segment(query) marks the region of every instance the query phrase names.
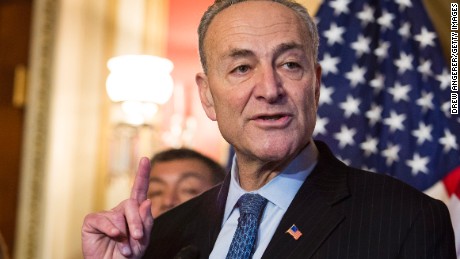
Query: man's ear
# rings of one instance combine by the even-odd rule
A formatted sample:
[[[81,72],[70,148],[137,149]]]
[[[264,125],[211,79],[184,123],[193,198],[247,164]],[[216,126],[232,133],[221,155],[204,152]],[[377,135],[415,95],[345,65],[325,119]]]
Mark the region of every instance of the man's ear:
[[[207,75],[204,73],[198,73],[195,78],[197,84],[199,89],[199,94],[202,106],[205,111],[207,115],[211,120],[216,121],[216,115],[213,97],[209,87],[209,81]]]
[[[319,105],[320,92],[321,80],[322,69],[320,64],[317,64],[315,68],[315,73],[316,77],[315,84],[315,98],[317,109]]]

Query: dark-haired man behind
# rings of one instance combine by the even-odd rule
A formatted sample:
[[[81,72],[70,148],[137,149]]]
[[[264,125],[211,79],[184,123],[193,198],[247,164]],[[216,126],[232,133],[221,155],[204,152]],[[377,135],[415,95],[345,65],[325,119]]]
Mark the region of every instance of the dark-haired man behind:
[[[200,194],[215,185],[223,181],[225,174],[224,168],[210,158],[196,151],[186,148],[181,148],[177,149],[168,149],[160,152],[154,155],[151,160],[150,182],[148,193],[148,197],[152,202],[152,216],[157,217],[172,208]]]

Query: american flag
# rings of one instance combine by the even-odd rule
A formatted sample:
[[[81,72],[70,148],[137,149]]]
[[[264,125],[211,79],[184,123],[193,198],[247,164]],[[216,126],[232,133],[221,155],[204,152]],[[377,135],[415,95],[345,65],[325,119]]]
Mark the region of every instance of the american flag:
[[[450,115],[450,74],[442,54],[436,34],[421,1],[401,0],[336,0],[324,2],[317,13],[318,27],[321,39],[319,58],[323,71],[320,102],[315,137],[326,141],[340,158],[350,165],[392,175],[423,191],[430,187],[460,165],[459,139],[460,123],[458,115]]]
[[[301,231],[298,229],[296,225],[293,225],[285,232],[291,235],[295,240],[298,240],[302,235]]]
[[[352,166],[394,176],[420,190],[425,191],[457,169],[457,185],[460,162],[459,140],[460,136],[460,116],[450,114],[450,71],[443,57],[436,32],[423,5],[421,0],[324,0],[316,15],[320,37],[319,60],[323,71],[320,100],[315,137],[326,142],[341,160]]]

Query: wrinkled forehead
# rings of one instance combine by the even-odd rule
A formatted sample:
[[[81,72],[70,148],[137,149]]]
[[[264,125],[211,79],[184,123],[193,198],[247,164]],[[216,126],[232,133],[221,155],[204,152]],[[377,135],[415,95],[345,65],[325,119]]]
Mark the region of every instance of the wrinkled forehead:
[[[209,26],[204,42],[204,47],[208,56],[229,44],[239,40],[243,41],[245,36],[250,34],[253,36],[265,36],[276,35],[278,33],[292,32],[284,34],[284,36],[291,35],[294,39],[285,39],[289,41],[298,41],[307,47],[312,47],[307,45],[309,36],[306,26],[293,10],[279,3],[268,1],[248,1],[235,4],[223,10],[214,17]]]

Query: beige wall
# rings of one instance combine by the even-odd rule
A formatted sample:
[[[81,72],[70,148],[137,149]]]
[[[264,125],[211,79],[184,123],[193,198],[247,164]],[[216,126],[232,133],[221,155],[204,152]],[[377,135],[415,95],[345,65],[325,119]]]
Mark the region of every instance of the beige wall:
[[[102,118],[101,108],[104,98],[103,82],[104,78],[103,70],[105,65],[104,36],[106,1],[68,0],[57,1],[37,0],[35,4],[30,67],[29,101],[27,108],[22,171],[21,194],[15,258],[81,258],[80,237],[80,230],[83,217],[87,212],[93,210],[94,189],[97,172],[99,147],[98,148]]]

